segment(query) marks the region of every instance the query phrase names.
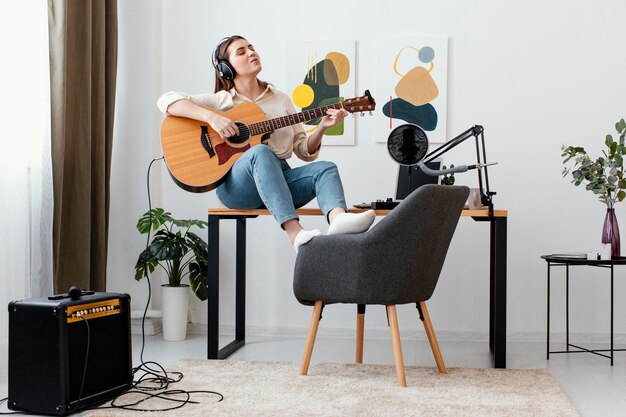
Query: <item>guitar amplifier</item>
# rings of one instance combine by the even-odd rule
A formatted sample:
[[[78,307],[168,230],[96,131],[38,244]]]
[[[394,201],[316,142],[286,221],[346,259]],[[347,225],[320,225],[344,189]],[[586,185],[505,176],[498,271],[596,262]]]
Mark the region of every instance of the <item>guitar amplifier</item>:
[[[44,414],[67,415],[84,408],[96,406],[114,398],[131,387],[133,376],[132,371],[130,325],[130,296],[126,294],[107,293],[75,290],[79,293],[72,299],[66,294],[44,298],[9,302],[9,318],[8,405],[10,409]]]

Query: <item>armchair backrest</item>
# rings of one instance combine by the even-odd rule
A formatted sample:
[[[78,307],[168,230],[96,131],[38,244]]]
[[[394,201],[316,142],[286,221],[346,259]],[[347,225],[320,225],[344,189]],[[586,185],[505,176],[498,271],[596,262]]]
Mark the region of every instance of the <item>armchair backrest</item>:
[[[370,253],[367,271],[368,283],[374,294],[383,299],[394,300],[395,305],[405,302],[425,301],[431,297],[437,282],[446,257],[447,252],[462,210],[469,194],[469,188],[464,186],[425,185],[409,195],[404,201],[367,233],[368,249]],[[386,280],[380,280],[380,276],[385,276]]]
[[[300,248],[294,269],[294,294],[301,303],[306,304],[319,300],[329,303],[349,303],[390,305],[425,301],[431,297],[439,277],[448,249],[462,210],[470,191],[464,186],[425,185],[412,193],[388,215],[367,232],[361,234],[320,236]]]

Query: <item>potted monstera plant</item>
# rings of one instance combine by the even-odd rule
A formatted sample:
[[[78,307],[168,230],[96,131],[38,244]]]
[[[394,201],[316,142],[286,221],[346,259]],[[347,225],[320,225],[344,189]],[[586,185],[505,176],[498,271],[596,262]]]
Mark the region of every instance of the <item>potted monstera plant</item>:
[[[171,214],[162,208],[155,208],[141,215],[137,223],[137,230],[142,234],[149,234],[155,232],[148,244],[147,248],[140,253],[135,268],[135,279],[139,281],[160,266],[167,274],[168,282],[162,286],[163,336],[165,340],[175,341],[184,340],[186,336],[187,316],[189,301],[189,287],[200,300],[207,300],[208,244],[191,230],[194,226],[202,229],[207,226],[207,222],[199,220],[181,220],[173,218]],[[182,283],[187,277],[189,284]]]

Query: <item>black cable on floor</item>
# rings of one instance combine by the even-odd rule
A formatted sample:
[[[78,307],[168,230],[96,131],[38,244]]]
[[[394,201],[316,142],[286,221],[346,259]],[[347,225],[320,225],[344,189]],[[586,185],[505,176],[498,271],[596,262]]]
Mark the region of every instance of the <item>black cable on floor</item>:
[[[140,357],[141,364],[132,370],[134,378],[131,389],[113,399],[108,406],[97,407],[98,409],[107,408],[114,408],[146,412],[147,411],[169,411],[180,408],[187,404],[198,404],[199,402],[191,400],[191,394],[204,394],[215,395],[219,397],[218,402],[222,401],[224,397],[219,392],[204,390],[187,391],[183,390],[169,389],[171,385],[181,381],[184,376],[182,372],[167,372],[159,363],[152,361],[145,361],[143,357],[145,346],[145,321],[152,292],[147,268],[144,272],[148,285],[148,297],[142,318],[142,345]],[[173,402],[178,404],[168,408],[161,409],[139,408],[138,405],[155,398]],[[150,187],[150,173],[153,163],[165,157],[160,157],[152,160],[148,167],[146,180],[149,214],[152,209]],[[130,394],[138,394],[145,397],[130,404],[119,404],[119,400]],[[146,243],[146,249],[148,249],[152,230],[152,218],[150,222]],[[174,397],[184,395],[183,399]]]
[[[218,392],[207,390],[197,390],[189,391],[174,389],[169,389],[170,385],[180,382],[184,376],[182,372],[167,372],[159,363],[152,361],[144,361],[143,357],[145,346],[145,321],[149,304],[151,299],[151,284],[147,269],[143,272],[148,283],[148,297],[142,318],[142,344],[140,358],[141,364],[131,370],[134,377],[130,389],[114,398],[109,405],[97,407],[87,407],[82,410],[111,408],[147,412],[169,411],[180,408],[188,404],[196,404],[200,402],[191,400],[191,394],[206,394],[218,396],[217,402],[223,401],[224,396]],[[85,317],[81,317],[87,326],[87,337],[85,363],[83,369],[83,374],[77,401],[72,412],[77,412],[82,396],[87,370],[91,338],[89,323]],[[166,408],[139,408],[138,405],[152,399],[159,399],[176,403],[176,405]],[[152,159],[147,170],[147,189],[149,212],[152,210],[150,188],[150,173],[153,163],[165,157]],[[144,397],[129,404],[119,404],[120,400],[130,394],[139,395]],[[33,413],[15,411],[17,412],[0,412],[0,415],[32,415]],[[146,244],[148,250],[152,228],[149,227]],[[8,397],[0,400],[0,405],[6,401]],[[150,226],[152,221],[150,217]],[[183,396],[183,399],[177,397]]]

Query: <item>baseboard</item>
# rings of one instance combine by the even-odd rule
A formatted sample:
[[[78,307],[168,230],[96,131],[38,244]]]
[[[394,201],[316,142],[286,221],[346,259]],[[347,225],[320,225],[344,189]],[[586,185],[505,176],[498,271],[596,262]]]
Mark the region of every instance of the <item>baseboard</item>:
[[[144,329],[145,335],[154,335],[158,334],[162,332],[162,319],[155,317],[145,317]],[[131,334],[142,334],[142,318],[132,318],[131,321]],[[206,325],[204,325],[205,329]],[[206,328],[205,332],[206,334]]]
[[[307,337],[309,327],[246,326],[246,335],[254,337]],[[488,338],[488,332],[437,331],[437,337],[441,341],[487,342]],[[507,342],[546,343],[546,332],[512,332],[507,334]],[[570,343],[601,343],[606,344],[610,343],[609,335],[605,333],[570,333]],[[318,337],[331,338],[353,338],[355,334],[355,328],[318,328]],[[373,339],[389,339],[389,328],[365,328],[364,338]],[[427,340],[424,330],[407,330],[401,332],[401,340]],[[187,334],[207,334],[206,324],[196,323],[188,323]],[[550,343],[565,343],[565,333],[550,333]],[[614,345],[626,344],[626,333],[614,333]],[[234,335],[234,326],[229,325],[220,325],[220,335]]]

